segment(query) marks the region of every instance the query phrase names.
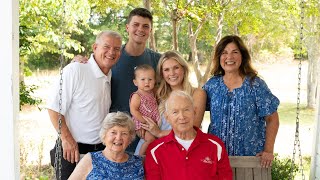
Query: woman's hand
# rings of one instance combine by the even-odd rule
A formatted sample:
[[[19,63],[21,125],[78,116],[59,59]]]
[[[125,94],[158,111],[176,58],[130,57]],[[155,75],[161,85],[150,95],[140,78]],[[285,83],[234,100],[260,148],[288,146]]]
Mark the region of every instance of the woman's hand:
[[[261,166],[264,168],[268,168],[272,166],[272,162],[274,158],[274,157],[273,153],[270,153],[268,152],[263,151],[259,153],[255,156],[260,157],[261,161]]]
[[[88,62],[88,58],[85,56],[80,55],[76,55],[72,60],[71,62],[77,62],[85,64]]]
[[[150,133],[156,137],[159,137],[159,135],[161,132],[161,131],[157,124],[150,118],[143,116],[144,120],[145,118],[146,123],[141,123],[141,127],[146,130],[150,132]]]

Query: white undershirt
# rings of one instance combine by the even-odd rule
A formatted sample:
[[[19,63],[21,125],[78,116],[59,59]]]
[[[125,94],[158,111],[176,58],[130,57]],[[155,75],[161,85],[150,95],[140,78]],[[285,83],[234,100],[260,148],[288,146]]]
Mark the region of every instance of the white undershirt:
[[[189,140],[185,140],[178,138],[180,137],[175,136],[175,138],[179,143],[180,144],[187,150],[188,150],[194,140],[194,139]]]

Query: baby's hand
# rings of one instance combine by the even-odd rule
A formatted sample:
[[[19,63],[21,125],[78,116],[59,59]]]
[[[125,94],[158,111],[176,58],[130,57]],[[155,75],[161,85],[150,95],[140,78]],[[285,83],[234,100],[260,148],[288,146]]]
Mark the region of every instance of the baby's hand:
[[[138,136],[142,139],[146,138],[145,137],[145,134],[146,130],[142,128],[136,131],[136,132]]]

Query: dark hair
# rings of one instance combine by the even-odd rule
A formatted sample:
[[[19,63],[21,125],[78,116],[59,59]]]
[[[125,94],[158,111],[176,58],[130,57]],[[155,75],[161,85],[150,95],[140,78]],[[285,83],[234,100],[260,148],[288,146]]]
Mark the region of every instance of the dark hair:
[[[225,72],[221,66],[220,63],[220,58],[225,48],[229,43],[233,43],[239,48],[242,58],[242,62],[239,68],[239,70],[242,75],[249,76],[251,81],[257,76],[257,72],[253,67],[251,62],[251,58],[248,50],[241,38],[235,35],[229,35],[222,38],[217,45],[215,49],[213,61],[213,66],[211,70],[211,74],[215,76],[222,75],[226,74],[225,73]]]
[[[127,19],[127,24],[129,24],[130,23],[133,16],[140,16],[144,18],[148,18],[151,22],[152,25],[153,21],[153,17],[150,11],[144,8],[136,8],[132,10],[129,15]]]
[[[153,70],[155,72],[154,68],[151,66],[147,64],[141,64],[143,65],[139,65],[134,68],[134,79],[136,79],[136,75],[137,71],[142,70],[144,71],[149,70]]]

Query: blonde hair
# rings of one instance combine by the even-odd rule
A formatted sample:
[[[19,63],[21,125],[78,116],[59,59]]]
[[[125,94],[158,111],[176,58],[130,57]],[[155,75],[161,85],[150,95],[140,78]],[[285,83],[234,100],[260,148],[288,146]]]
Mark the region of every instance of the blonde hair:
[[[159,105],[159,111],[161,116],[164,112],[165,108],[164,103],[168,98],[172,90],[170,86],[165,80],[162,73],[163,67],[162,67],[165,61],[169,59],[173,59],[177,61],[182,67],[184,71],[184,75],[182,85],[183,89],[182,90],[189,94],[191,96],[192,96],[194,89],[189,81],[189,70],[188,65],[184,59],[183,58],[181,54],[176,51],[168,51],[164,53],[163,53],[159,60],[157,68],[157,73],[158,77],[159,85],[157,92],[157,98]]]

